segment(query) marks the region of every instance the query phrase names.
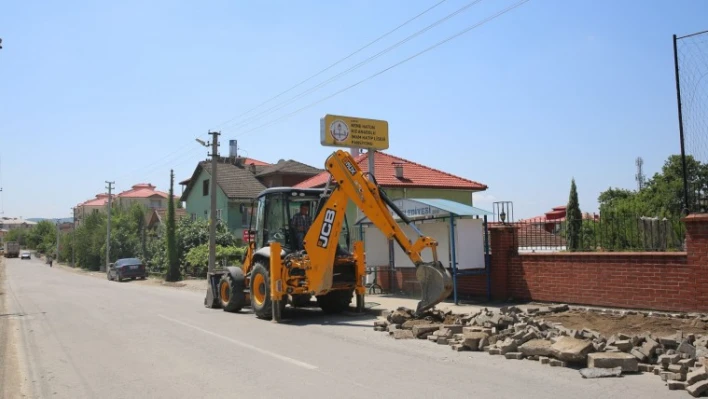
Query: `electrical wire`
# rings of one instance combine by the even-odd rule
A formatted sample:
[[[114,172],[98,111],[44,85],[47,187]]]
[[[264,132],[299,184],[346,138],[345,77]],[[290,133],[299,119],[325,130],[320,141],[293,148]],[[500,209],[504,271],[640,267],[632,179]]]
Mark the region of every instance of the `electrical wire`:
[[[337,61],[286,90],[248,110],[243,113],[224,122],[216,126],[213,130],[214,130],[248,114],[251,112],[289,92],[316,77],[327,71],[333,67],[348,59],[381,40],[413,21],[419,18],[440,5],[447,0],[441,0],[435,4],[389,31],[343,58]]]
[[[301,108],[280,117],[272,121],[242,132],[238,137],[241,137],[247,134],[272,125],[289,117],[314,106],[332,98],[361,84],[403,64],[439,46],[464,34],[497,18],[529,1],[530,0],[522,0],[475,24],[470,26],[459,32],[411,56],[388,67],[365,78],[332,94]]]
[[[315,91],[359,68],[367,64],[402,45],[433,28],[445,22],[455,16],[465,11],[483,0],[474,0],[462,7],[440,19],[383,50],[336,75],[285,101],[280,103],[242,121],[232,125],[228,128],[236,128],[242,126],[259,119],[283,108],[294,101]]]

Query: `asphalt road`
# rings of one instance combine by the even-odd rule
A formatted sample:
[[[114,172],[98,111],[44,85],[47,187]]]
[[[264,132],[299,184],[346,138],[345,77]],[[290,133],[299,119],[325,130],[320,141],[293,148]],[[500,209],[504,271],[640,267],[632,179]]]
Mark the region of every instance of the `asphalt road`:
[[[234,314],[203,307],[203,294],[165,287],[113,282],[49,267],[40,261],[6,260],[5,307],[0,323],[11,320],[17,324],[12,344],[18,353],[18,361],[6,358],[3,367],[19,368],[30,392],[28,397],[47,398],[278,398],[362,398],[367,397],[438,398],[616,398],[639,397],[646,398],[687,397],[685,392],[668,391],[658,377],[643,375],[584,380],[576,370],[543,366],[539,362],[508,360],[482,353],[458,352],[423,341],[395,340],[372,329],[373,316],[343,316],[328,319],[316,311],[300,311],[290,324],[277,324],[257,319],[250,313]]]

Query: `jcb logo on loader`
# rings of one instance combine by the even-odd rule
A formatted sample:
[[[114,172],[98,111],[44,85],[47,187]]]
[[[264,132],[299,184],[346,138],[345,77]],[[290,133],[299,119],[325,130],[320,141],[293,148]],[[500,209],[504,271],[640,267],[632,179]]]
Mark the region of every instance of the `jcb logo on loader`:
[[[329,239],[333,229],[333,223],[335,219],[336,215],[336,211],[329,209],[328,208],[325,212],[323,224],[321,228],[318,244],[318,246],[326,249],[329,243]]]
[[[356,174],[356,170],[353,165],[349,162],[345,162],[345,166],[349,171],[352,175],[354,175]]]

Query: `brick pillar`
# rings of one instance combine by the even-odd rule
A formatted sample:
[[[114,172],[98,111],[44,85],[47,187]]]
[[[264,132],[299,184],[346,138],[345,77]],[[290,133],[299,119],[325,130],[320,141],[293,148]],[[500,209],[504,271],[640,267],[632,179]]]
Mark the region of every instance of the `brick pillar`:
[[[683,219],[686,226],[686,242],[687,264],[692,270],[695,280],[695,310],[702,312],[708,311],[708,214],[691,214]]]
[[[516,236],[516,230],[513,226],[505,225],[497,225],[489,227],[490,233],[491,265],[491,295],[493,299],[505,300],[509,297],[508,277],[509,273],[508,269],[512,259],[516,254],[518,250]]]

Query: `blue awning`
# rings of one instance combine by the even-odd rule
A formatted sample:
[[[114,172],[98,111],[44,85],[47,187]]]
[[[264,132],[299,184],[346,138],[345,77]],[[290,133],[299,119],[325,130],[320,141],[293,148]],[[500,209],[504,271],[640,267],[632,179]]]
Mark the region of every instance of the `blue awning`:
[[[436,198],[406,198],[392,201],[410,220],[420,220],[446,218],[451,216],[460,217],[490,216],[492,213],[485,210],[451,200]],[[371,223],[367,217],[362,217],[356,221],[356,224],[367,224]],[[393,211],[389,209],[390,213],[397,220],[401,220]]]

